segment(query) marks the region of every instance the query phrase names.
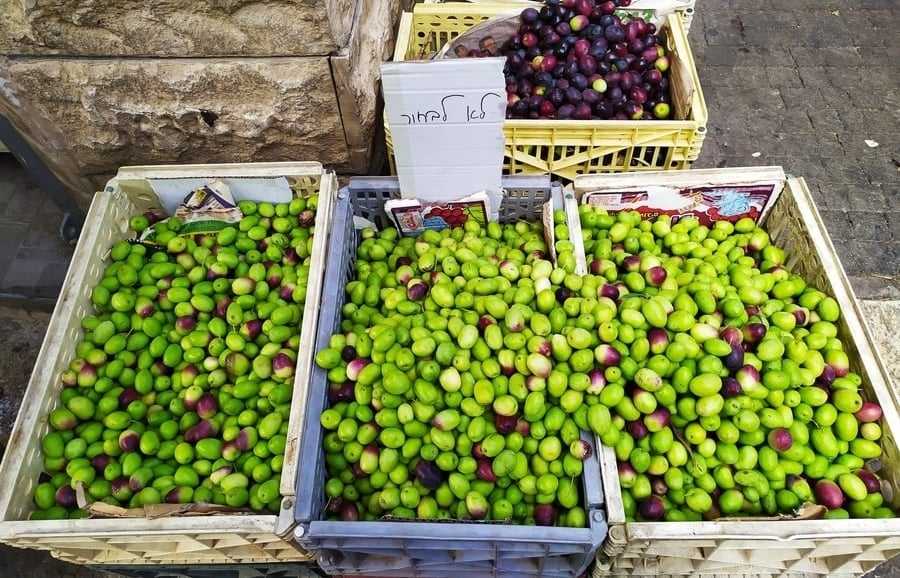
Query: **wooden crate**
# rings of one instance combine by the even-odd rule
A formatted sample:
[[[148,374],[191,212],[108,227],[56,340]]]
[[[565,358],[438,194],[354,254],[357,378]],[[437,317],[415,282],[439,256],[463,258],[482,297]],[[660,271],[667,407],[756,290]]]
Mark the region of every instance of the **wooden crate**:
[[[303,419],[323,279],[325,254],[330,228],[333,196],[337,186],[335,175],[324,170],[320,164],[308,162],[123,168],[102,192],[95,195],[38,357],[0,469],[0,542],[19,547],[46,550],[56,557],[79,564],[152,564],[305,561],[311,558],[283,537],[292,525],[281,526],[275,514],[192,516],[151,519],[96,519],[33,521],[27,519],[33,508],[32,498],[42,467],[40,440],[49,430],[47,416],[58,402],[61,372],[67,368],[82,335],[81,320],[92,312],[90,292],[102,277],[110,246],[128,236],[128,221],[130,216],[159,205],[147,179],[163,178],[286,177],[296,195],[319,194],[307,298],[304,309],[283,469],[281,475],[284,520],[292,520],[300,429]]]
[[[677,106],[690,111],[685,120],[589,120],[508,120],[504,122],[505,145],[504,174],[550,174],[569,181],[580,175],[611,172],[657,171],[689,168],[699,155],[706,135],[707,109],[682,19],[678,14],[670,14],[666,19],[668,49],[673,56],[671,71],[674,85],[685,86],[684,91],[673,92]],[[474,26],[492,18],[517,13],[515,4],[493,3],[417,4],[412,13],[404,13],[401,19],[393,61],[402,61],[429,58],[448,42]],[[395,172],[390,132],[387,125],[385,137],[391,169]]]
[[[857,576],[900,553],[900,519],[776,521],[745,521],[626,523],[614,451],[603,446],[600,459],[610,525],[610,535],[598,554],[594,578],[613,576],[798,576]],[[900,505],[900,417],[891,393],[889,378],[862,317],[860,307],[803,178],[786,178],[784,190],[764,222],[773,242],[787,251],[787,268],[803,276],[810,284],[836,298],[842,311],[838,333],[851,360],[851,369],[863,377],[866,396],[879,402],[884,410],[882,447],[884,467],[879,474],[894,488],[894,507]],[[713,169],[685,172],[596,176],[577,178],[573,186],[576,196],[601,188],[656,184],[696,185],[716,178],[717,183],[751,183],[761,168]]]

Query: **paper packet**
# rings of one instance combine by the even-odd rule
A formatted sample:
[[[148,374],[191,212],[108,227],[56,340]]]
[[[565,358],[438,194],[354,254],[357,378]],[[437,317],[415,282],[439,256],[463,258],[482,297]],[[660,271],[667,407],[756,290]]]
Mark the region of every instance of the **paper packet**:
[[[491,201],[488,193],[483,191],[454,201],[440,202],[425,202],[415,199],[399,199],[387,201],[384,207],[385,212],[403,236],[417,236],[428,229],[440,231],[444,229],[462,226],[471,219],[483,226],[487,223],[491,214]]]

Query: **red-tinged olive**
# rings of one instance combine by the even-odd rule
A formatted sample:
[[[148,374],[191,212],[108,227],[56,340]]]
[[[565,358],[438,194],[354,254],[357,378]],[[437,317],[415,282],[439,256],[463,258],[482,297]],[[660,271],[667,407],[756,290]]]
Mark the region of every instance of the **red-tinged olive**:
[[[196,407],[196,413],[203,419],[210,419],[218,412],[218,405],[216,399],[212,394],[207,392],[198,400]]]
[[[138,447],[139,447],[140,437],[134,430],[125,430],[118,436],[118,444],[123,453],[127,453],[137,451]]]
[[[396,263],[398,267],[408,266],[412,264],[412,260],[410,257],[406,256],[402,256],[397,259]]]
[[[534,509],[534,519],[536,524],[540,526],[551,526],[555,525],[556,511],[552,504],[537,504]]]
[[[258,434],[255,428],[251,426],[248,426],[241,429],[237,437],[233,440],[237,448],[243,451],[251,450],[256,444],[259,438]]]
[[[666,409],[661,407],[644,417],[644,425],[651,431],[660,431],[669,425],[670,421],[670,412]]]
[[[121,477],[111,481],[111,493],[113,497],[122,502],[126,502],[132,497],[132,492],[129,486],[129,478],[125,477]]]
[[[761,323],[749,323],[743,328],[744,337],[744,341],[751,344],[759,343],[762,338],[766,336],[766,326]]]
[[[249,340],[255,340],[262,331],[262,321],[258,319],[253,319],[242,324],[240,333]]]
[[[515,431],[523,436],[528,436],[530,433],[530,424],[527,420],[523,419],[518,419],[516,423]]]
[[[176,326],[177,330],[184,333],[188,333],[192,331],[196,326],[196,321],[193,317],[189,316],[184,316],[176,319]]]
[[[422,281],[418,279],[411,279],[407,286],[407,298],[411,301],[421,301],[428,295],[428,286]]]
[[[618,285],[608,283],[604,283],[600,289],[600,296],[608,298],[616,301],[620,298],[621,294],[620,289]]]
[[[784,452],[790,449],[793,444],[793,440],[789,431],[785,428],[775,428],[769,432],[767,439],[770,447],[778,452]]]
[[[185,442],[194,443],[203,439],[215,436],[217,432],[217,429],[213,422],[206,420],[202,420],[187,430],[184,435]]]
[[[472,446],[472,456],[478,459],[482,459],[487,458],[483,450],[482,446],[480,442],[477,443]]]
[[[829,509],[833,509],[840,508],[844,502],[844,495],[840,487],[832,481],[823,479],[817,482],[815,486],[815,495],[818,503]]]
[[[856,471],[855,473],[864,483],[869,494],[881,492],[881,482],[875,474],[868,470],[863,468]]]
[[[882,416],[882,409],[877,403],[871,402],[864,402],[862,406],[855,414],[856,418],[863,423],[869,423],[878,421]]]
[[[71,369],[67,369],[61,373],[61,380],[62,384],[66,387],[73,387],[77,385],[77,372]]]
[[[283,250],[282,260],[285,265],[295,266],[299,264],[301,260],[294,247],[290,246]]]
[[[651,480],[651,486],[653,494],[660,496],[665,496],[668,492],[668,487],[663,478],[659,477],[656,477]]]
[[[357,380],[360,373],[369,363],[369,361],[360,357],[349,362],[346,370],[347,378],[354,382]]]
[[[629,255],[623,260],[622,265],[626,272],[637,272],[640,270],[641,260],[640,256],[634,255]]]
[[[660,520],[665,516],[665,506],[662,500],[657,495],[651,495],[639,504],[639,513],[642,518],[653,521]]]
[[[279,352],[274,357],[272,361],[272,370],[274,375],[282,380],[286,380],[292,377],[294,373],[295,363],[293,359],[290,356],[283,352]]]
[[[165,502],[169,504],[174,504],[189,503],[193,496],[193,490],[189,487],[174,487],[165,495]]]
[[[728,343],[733,346],[741,345],[743,338],[743,333],[738,328],[731,326],[727,326],[719,332],[719,337]]]
[[[792,311],[795,318],[796,325],[799,327],[803,327],[807,325],[809,318],[809,310],[805,308],[800,307]]]
[[[292,301],[294,292],[296,288],[295,284],[289,283],[285,283],[280,287],[279,295],[283,300],[288,301]]]
[[[600,365],[609,366],[618,366],[621,360],[621,353],[609,344],[600,344],[595,350],[595,358]]]
[[[151,225],[161,220],[166,218],[166,214],[160,209],[149,209],[143,213]]]
[[[218,485],[223,479],[234,472],[234,468],[229,465],[224,465],[214,470],[210,474],[210,480],[214,485]]]
[[[224,443],[221,450],[222,458],[230,462],[236,461],[241,454],[241,450],[239,449],[234,441],[230,441]]]
[[[301,212],[298,216],[298,225],[304,228],[308,228],[313,226],[315,221],[315,212],[307,209]]]
[[[590,384],[586,390],[586,393],[595,395],[601,392],[607,384],[605,376],[603,371],[599,369],[592,369],[589,375],[590,379]]]
[[[483,332],[488,326],[496,324],[496,320],[489,315],[483,315],[479,317],[477,325],[479,330],[483,333]]]
[[[572,456],[583,461],[591,457],[593,450],[591,446],[587,441],[579,439],[580,440],[575,440],[570,444],[569,451]]]
[[[133,388],[130,387],[125,389],[120,393],[118,397],[118,401],[119,407],[124,409],[131,403],[141,398],[141,395]]]

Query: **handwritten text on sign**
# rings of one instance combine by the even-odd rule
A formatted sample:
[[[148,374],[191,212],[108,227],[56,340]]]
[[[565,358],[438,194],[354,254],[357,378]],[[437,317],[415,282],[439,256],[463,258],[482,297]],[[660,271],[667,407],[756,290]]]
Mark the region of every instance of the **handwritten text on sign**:
[[[385,115],[394,149],[397,172],[404,198],[417,198],[427,202],[442,202],[451,201],[482,191],[499,195],[504,151],[503,126],[506,108],[502,58],[479,58],[387,63],[382,66],[382,81],[385,103]]]
[[[407,124],[428,124],[454,122],[467,122],[483,120],[487,117],[488,113],[486,109],[487,104],[496,104],[497,101],[502,102],[503,98],[500,94],[492,91],[482,95],[478,100],[476,94],[477,103],[468,102],[467,98],[472,98],[472,95],[458,94],[452,94],[442,97],[440,103],[440,110],[433,110],[417,111],[406,114],[401,114],[401,117],[407,120]]]

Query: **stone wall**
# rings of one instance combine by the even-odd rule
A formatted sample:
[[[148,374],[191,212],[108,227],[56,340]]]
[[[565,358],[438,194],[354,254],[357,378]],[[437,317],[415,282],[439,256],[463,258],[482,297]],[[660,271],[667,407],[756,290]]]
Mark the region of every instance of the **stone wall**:
[[[363,173],[370,167],[372,145],[380,115],[378,104],[380,64],[391,56],[402,0],[274,0],[262,3],[248,0],[153,0],[149,2],[105,0],[0,0],[0,114],[7,116],[44,157],[58,176],[87,203],[93,190],[122,165],[299,160],[317,160],[340,171]]]

